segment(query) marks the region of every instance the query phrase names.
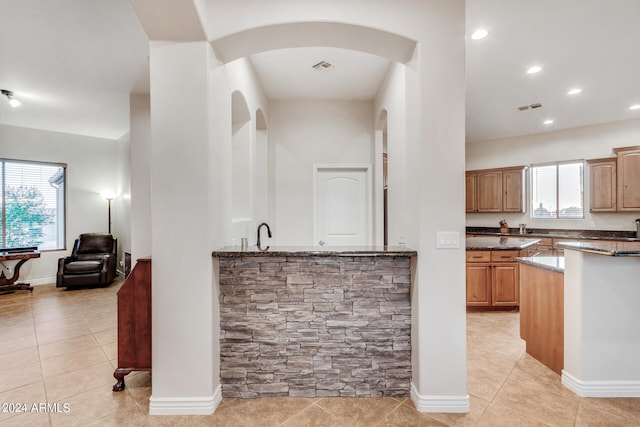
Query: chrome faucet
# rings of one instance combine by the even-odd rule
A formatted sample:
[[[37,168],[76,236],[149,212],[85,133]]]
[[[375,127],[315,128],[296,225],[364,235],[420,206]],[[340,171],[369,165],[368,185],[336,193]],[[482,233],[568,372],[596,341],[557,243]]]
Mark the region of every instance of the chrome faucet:
[[[261,246],[260,232],[262,227],[265,226],[266,226],[268,235],[269,238],[273,237],[269,226],[266,222],[264,222],[260,224],[257,229],[257,247],[260,248]]]
[[[636,238],[639,238],[640,240],[640,218],[639,218],[635,220],[636,224]]]

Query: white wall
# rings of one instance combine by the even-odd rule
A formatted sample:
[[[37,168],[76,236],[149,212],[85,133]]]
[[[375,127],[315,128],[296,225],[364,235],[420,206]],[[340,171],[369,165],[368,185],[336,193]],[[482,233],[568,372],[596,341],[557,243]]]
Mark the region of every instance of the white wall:
[[[468,144],[466,152],[466,169],[469,170],[508,166],[525,165],[556,161],[592,159],[614,156],[612,148],[638,145],[640,140],[640,119],[590,126],[560,131],[541,133],[528,136],[516,137]],[[640,212],[630,213],[589,213],[589,180],[588,164],[585,168],[584,195],[585,219],[552,219],[546,220],[530,218],[530,209],[524,214],[492,214],[478,213],[466,215],[468,226],[485,226],[498,227],[498,221],[504,218],[512,228],[521,223],[526,223],[529,228],[563,228],[635,231],[635,218],[640,217]]]
[[[390,245],[395,245],[401,242],[406,242],[407,231],[406,227],[407,219],[405,206],[407,202],[407,188],[406,184],[408,180],[406,160],[406,129],[407,125],[406,118],[406,82],[405,77],[406,65],[394,63],[390,68],[383,84],[379,90],[375,102],[376,117],[379,117],[379,112],[386,109],[387,115],[388,181],[388,236]]]
[[[233,127],[228,130],[232,135],[232,153],[229,161],[232,165],[231,195],[232,199],[232,219],[227,223],[226,240],[227,245],[239,245],[242,237],[248,238],[248,245],[255,245],[257,234],[257,224],[264,221],[269,221],[269,217],[265,216],[264,201],[265,193],[258,193],[265,190],[256,184],[258,175],[262,175],[263,180],[262,184],[269,185],[270,171],[263,169],[269,166],[258,154],[268,150],[263,144],[269,145],[267,136],[268,126],[258,134],[256,127],[258,121],[257,114],[258,109],[263,112],[262,122],[266,121],[264,116],[269,113],[269,104],[251,62],[245,57],[224,65],[224,71],[227,80],[220,90],[236,91],[240,92],[248,110],[247,115],[247,121],[242,123],[233,123]],[[245,112],[240,113],[237,109],[233,109],[233,116],[245,117]],[[237,206],[244,206],[243,213],[236,213]],[[232,100],[232,95],[222,95],[221,102],[228,96],[228,102]],[[227,144],[226,139],[218,141],[223,145]],[[232,122],[237,122],[236,118],[232,117]],[[259,150],[257,146],[259,140],[261,145]],[[237,177],[241,179],[241,183],[237,183]]]
[[[418,251],[413,297],[413,363],[412,398],[420,411],[469,411],[469,400],[466,390],[466,353],[464,279],[464,248],[439,250],[435,248],[437,230],[464,232],[464,0],[429,0],[401,2],[390,0],[367,1],[315,0],[304,2],[293,0],[255,1],[241,2],[215,1],[209,10],[216,12],[203,16],[210,40],[249,28],[316,21],[350,24],[356,33],[361,25],[370,29],[365,34],[375,34],[388,45],[366,44],[356,35],[344,42],[325,33],[305,35],[346,47],[360,46],[370,52],[393,52],[393,37],[381,37],[385,31],[417,41],[414,59],[409,65],[405,89],[408,96],[406,109],[407,181],[407,243]],[[152,171],[154,311],[154,384],[150,408],[151,413],[202,413],[215,409],[214,392],[219,367],[217,287],[209,253],[220,243],[220,233],[227,233],[231,217],[230,194],[230,81],[237,76],[228,68],[222,69],[215,59],[207,56],[201,43],[152,44],[151,65],[151,122],[153,146]],[[282,138],[277,135],[273,110],[268,113],[270,140],[288,143],[294,133],[303,138],[298,145],[318,136],[291,126],[283,127]],[[273,161],[278,170],[297,157],[296,147],[281,146]],[[279,215],[285,211],[276,205],[276,234],[283,245],[295,239],[286,230],[281,231]],[[295,43],[300,26],[290,27],[291,37],[274,33],[273,45]],[[275,187],[276,203],[299,211],[300,207]],[[370,106],[367,121],[368,134],[356,136],[371,143],[375,113]],[[178,91],[185,101],[178,109],[173,102]],[[293,124],[304,119],[299,113],[288,120]],[[203,69],[210,73],[208,83],[200,74]],[[323,133],[331,132],[338,124],[330,123]],[[308,185],[292,190],[301,195]],[[293,225],[302,233],[305,227],[297,222]],[[259,46],[268,46],[270,40],[259,40]],[[326,152],[318,146],[306,145],[310,149]],[[181,272],[179,284],[172,273]],[[317,143],[330,143],[328,138]]]
[[[372,102],[359,101],[277,101],[270,104],[270,125],[269,140],[275,151],[274,171],[275,175],[275,221],[273,229],[273,244],[284,245],[313,245],[313,173],[313,163],[370,163],[374,131]]]
[[[251,138],[252,132],[252,124],[250,121],[233,125],[232,136],[232,215],[234,220],[248,220],[252,218],[252,148]],[[241,237],[249,237],[247,236],[238,236]]]
[[[124,273],[124,251],[131,252],[131,183],[130,150],[130,132],[118,141],[117,148],[117,180],[116,191],[117,197],[112,202],[112,234],[117,238],[118,262],[118,270]]]
[[[75,239],[80,234],[86,232],[107,232],[108,224],[107,201],[99,194],[106,191],[116,192],[118,188],[118,151],[120,146],[118,141],[97,138],[85,136],[0,125],[0,158],[67,163],[67,251],[43,251],[41,258],[32,260],[26,263],[21,270],[21,278],[33,285],[49,283],[55,283],[58,258],[70,254]],[[120,220],[116,213],[112,211],[112,223],[117,224]]]
[[[131,95],[130,100],[130,120],[131,126],[129,150],[130,163],[136,166],[130,169],[130,192],[131,196],[130,205],[131,212],[130,217],[131,221],[130,226],[130,248],[132,256],[132,268],[136,259],[152,255],[151,224],[152,220],[151,201],[151,135],[150,112],[150,100],[148,95]]]

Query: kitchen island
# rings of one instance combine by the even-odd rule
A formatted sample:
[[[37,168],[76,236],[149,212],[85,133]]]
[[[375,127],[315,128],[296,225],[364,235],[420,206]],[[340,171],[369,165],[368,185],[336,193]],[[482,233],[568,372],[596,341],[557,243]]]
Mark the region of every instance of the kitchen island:
[[[560,243],[559,246],[564,249],[565,259],[564,290],[564,368],[562,372],[562,383],[581,397],[640,397],[640,365],[638,359],[640,352],[640,313],[637,306],[640,301],[640,242],[587,242]]]
[[[564,365],[564,257],[558,256],[534,256],[515,259],[520,264],[519,286],[520,290],[520,336],[526,343],[526,352],[533,357],[560,375]]]
[[[212,252],[220,286],[221,381],[223,398],[242,398],[280,396],[303,397],[338,396],[409,396],[411,381],[411,298],[412,259],[418,254],[407,247],[273,247],[263,250],[253,246],[244,251],[237,247],[226,247]]]

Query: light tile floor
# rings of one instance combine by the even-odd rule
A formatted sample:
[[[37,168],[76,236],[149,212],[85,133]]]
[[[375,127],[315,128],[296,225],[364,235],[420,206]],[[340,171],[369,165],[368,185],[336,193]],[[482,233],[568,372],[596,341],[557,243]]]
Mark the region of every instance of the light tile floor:
[[[409,398],[314,398],[224,399],[214,414],[207,416],[148,416],[148,402],[151,392],[151,376],[144,372],[135,372],[126,377],[126,391],[117,393],[111,391],[117,355],[116,340],[116,293],[121,283],[106,288],[68,291],[57,289],[52,285],[37,286],[32,293],[21,291],[0,296],[0,403],[8,412],[0,411],[0,426],[187,426],[200,425],[234,427],[241,426],[501,426],[640,426],[640,399],[580,399],[561,385],[559,376],[525,354],[524,344],[519,338],[518,312],[468,313],[468,389],[472,408],[469,414],[418,413]],[[32,404],[51,403],[49,411],[32,411]],[[17,412],[25,403],[27,412]]]

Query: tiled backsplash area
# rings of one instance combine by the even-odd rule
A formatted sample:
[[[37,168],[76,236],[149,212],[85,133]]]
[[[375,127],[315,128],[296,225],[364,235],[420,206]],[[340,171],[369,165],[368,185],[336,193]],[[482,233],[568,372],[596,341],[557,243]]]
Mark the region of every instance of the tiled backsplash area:
[[[541,236],[558,237],[580,239],[636,239],[636,231],[595,230],[569,229],[528,228],[525,236]],[[476,233],[483,234],[502,234],[499,227],[467,226],[466,231],[467,235]],[[509,228],[509,235],[516,235],[521,236],[518,228]]]
[[[221,372],[222,392],[224,398],[281,396],[304,397],[341,396],[409,396],[411,376],[411,309],[410,298],[411,276],[410,257],[220,257],[221,354]]]

